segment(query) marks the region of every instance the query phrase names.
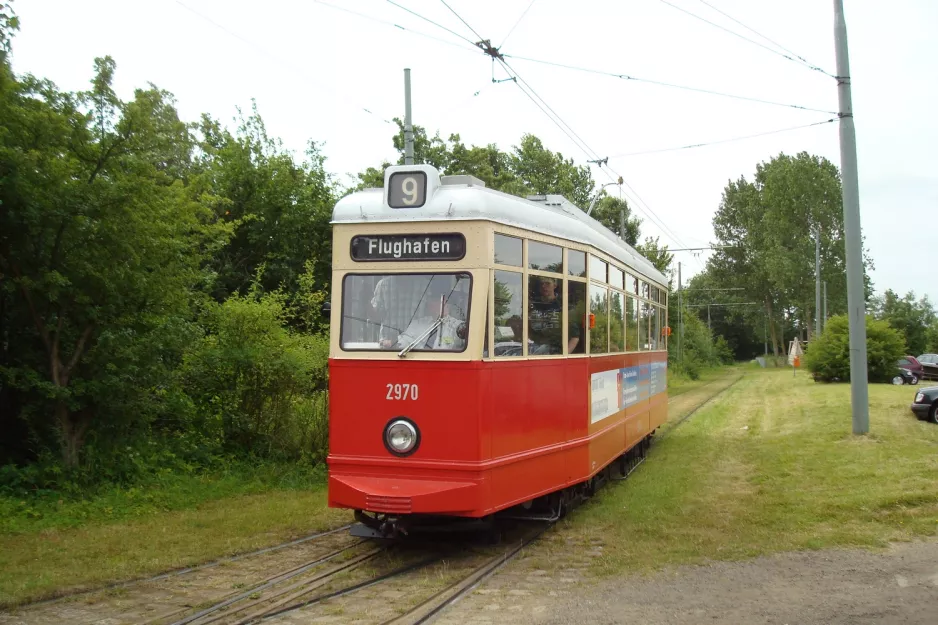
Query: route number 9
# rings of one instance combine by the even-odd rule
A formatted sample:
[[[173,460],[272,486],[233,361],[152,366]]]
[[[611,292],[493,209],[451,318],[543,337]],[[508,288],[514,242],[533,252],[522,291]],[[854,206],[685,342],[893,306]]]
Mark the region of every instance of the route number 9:
[[[386,400],[417,400],[419,395],[418,386],[417,384],[392,384],[388,383]]]
[[[426,202],[426,196],[427,178],[424,172],[417,171],[415,172],[398,172],[391,175],[388,184],[388,203],[391,208],[419,208]]]

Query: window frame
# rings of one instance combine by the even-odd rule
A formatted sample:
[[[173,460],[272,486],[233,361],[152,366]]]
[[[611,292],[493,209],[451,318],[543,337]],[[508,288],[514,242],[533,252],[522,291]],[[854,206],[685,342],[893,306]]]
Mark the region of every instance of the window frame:
[[[464,322],[467,327],[467,336],[463,348],[459,350],[440,350],[411,348],[410,353],[431,354],[464,354],[470,345],[470,333],[472,314],[472,297],[474,286],[473,273],[468,269],[457,269],[448,271],[419,271],[409,272],[405,271],[391,272],[377,272],[373,271],[353,272],[348,272],[343,275],[341,285],[340,324],[338,342],[339,348],[342,352],[355,353],[392,354],[399,350],[393,349],[357,348],[346,348],[343,334],[345,326],[345,309],[347,290],[347,281],[349,277],[372,277],[379,276],[384,277],[392,275],[401,276],[417,276],[421,275],[440,276],[453,276],[465,273],[469,278],[469,290],[467,296],[466,318]]]

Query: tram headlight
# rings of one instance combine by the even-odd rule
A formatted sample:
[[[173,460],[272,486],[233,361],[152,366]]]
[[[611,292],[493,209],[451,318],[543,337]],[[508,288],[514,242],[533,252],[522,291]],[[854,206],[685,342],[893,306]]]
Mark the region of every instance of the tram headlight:
[[[389,422],[385,429],[384,436],[385,447],[394,455],[405,456],[415,452],[420,441],[420,434],[415,424],[408,419],[404,418],[395,418]]]

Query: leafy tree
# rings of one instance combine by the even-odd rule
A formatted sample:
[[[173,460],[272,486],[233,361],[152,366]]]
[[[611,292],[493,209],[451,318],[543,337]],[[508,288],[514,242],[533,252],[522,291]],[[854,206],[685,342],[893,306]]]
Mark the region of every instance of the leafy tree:
[[[714,228],[718,241],[726,247],[717,251],[708,263],[714,277],[722,286],[743,287],[747,298],[762,302],[775,355],[784,345],[783,335],[786,324],[792,324],[798,332],[806,331],[809,339],[813,333],[815,311],[814,228],[820,229],[822,279],[828,282],[829,309],[834,313],[846,310],[845,260],[840,178],[836,167],[825,159],[802,152],[793,157],[782,153],[767,163],[759,163],[753,182],[742,178],[727,185],[719,208],[714,218]],[[868,271],[872,266],[867,258],[865,265]],[[869,276],[866,290],[870,292]]]
[[[597,202],[592,212],[591,216],[607,228],[618,235],[627,243],[633,247],[637,248],[640,234],[641,219],[633,215],[631,209],[626,200],[604,194]]]
[[[886,321],[903,335],[911,354],[917,355],[925,352],[928,344],[928,330],[938,320],[934,308],[926,295],[916,302],[914,292],[907,293],[903,298],[890,289],[887,289],[883,296],[873,299],[872,308],[874,316],[878,319]]]
[[[430,164],[446,175],[465,174],[472,175],[482,180],[489,188],[520,196],[535,194],[561,194],[585,210],[593,198],[595,185],[589,167],[576,165],[573,160],[548,150],[538,138],[529,134],[522,137],[520,144],[507,153],[501,151],[494,145],[466,147],[457,133],[444,140],[438,133],[430,138],[423,127],[414,126],[414,162],[418,164]],[[380,168],[371,167],[358,174],[359,183],[355,189],[379,187],[383,185],[384,169],[391,165],[385,161]],[[394,148],[399,152],[398,164],[404,164],[404,143],[403,124],[400,119],[394,118],[399,130],[392,138]],[[618,214],[616,214],[616,226],[614,230],[618,230]]]
[[[215,121],[204,116],[200,125],[200,157],[195,167],[194,184],[201,186],[210,197],[222,199],[210,205],[216,216],[233,227],[232,240],[215,254],[209,265],[216,276],[210,292],[218,302],[233,294],[246,294],[262,265],[261,287],[271,293],[282,286],[289,292],[295,292],[309,262],[313,263],[312,276],[317,284],[327,290],[331,279],[331,228],[329,224],[335,199],[334,185],[324,168],[324,158],[315,144],[310,142],[304,162],[297,164],[292,154],[284,150],[280,141],[269,137],[255,105],[250,116],[241,116],[237,131],[233,134],[223,128]]]
[[[111,58],[96,58],[91,90],[74,95],[60,92],[53,84],[29,76],[17,81],[4,61],[0,95],[0,180],[0,283],[4,312],[2,321],[7,342],[0,368],[0,383],[30,397],[24,412],[34,436],[57,431],[63,463],[74,468],[89,431],[96,422],[102,428],[143,417],[121,400],[146,395],[166,370],[165,350],[173,351],[179,333],[167,331],[189,316],[189,288],[202,279],[203,252],[224,233],[177,179],[188,167],[192,141],[186,125],[179,120],[171,95],[154,87],[136,91],[131,101],[121,101],[110,87],[116,66]]]
[[[825,382],[840,381],[850,381],[849,323],[846,315],[838,315],[830,318],[820,338],[811,343],[805,353],[805,364],[816,380]],[[868,368],[868,379],[872,382],[884,382],[892,378],[897,372],[897,361],[907,351],[901,334],[886,322],[867,316],[866,321]]]
[[[661,272],[666,275],[670,275],[673,258],[673,254],[667,251],[667,246],[660,246],[659,237],[652,238],[646,236],[645,243],[637,250],[643,255]]]

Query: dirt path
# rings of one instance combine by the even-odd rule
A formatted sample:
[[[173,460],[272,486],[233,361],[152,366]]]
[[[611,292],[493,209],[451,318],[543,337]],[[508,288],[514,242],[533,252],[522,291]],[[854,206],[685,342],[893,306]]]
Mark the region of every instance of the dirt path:
[[[938,541],[896,545],[881,554],[853,549],[781,554],[742,562],[721,562],[708,566],[678,567],[646,576],[630,575],[589,584],[573,569],[554,576],[530,568],[524,559],[513,562],[481,589],[453,607],[435,622],[439,625],[478,625],[495,623],[530,624],[581,624],[600,625],[608,623],[677,624],[834,624],[935,625],[938,621]]]

